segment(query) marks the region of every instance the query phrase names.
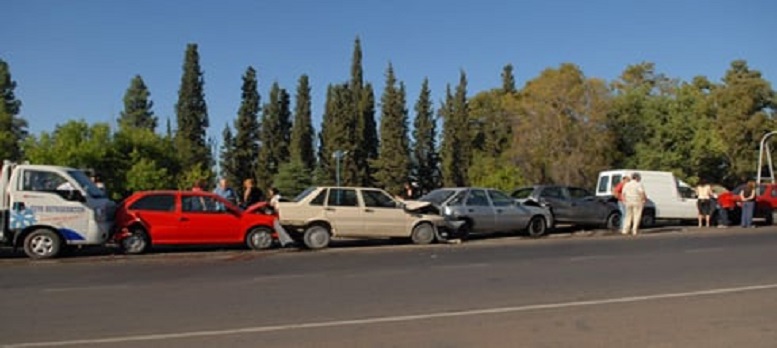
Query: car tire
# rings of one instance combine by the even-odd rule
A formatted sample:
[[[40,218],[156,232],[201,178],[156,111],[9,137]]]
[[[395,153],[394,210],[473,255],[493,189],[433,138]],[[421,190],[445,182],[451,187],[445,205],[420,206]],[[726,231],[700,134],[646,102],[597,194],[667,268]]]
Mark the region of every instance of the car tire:
[[[606,221],[605,226],[607,230],[612,230],[614,231],[620,229],[622,225],[621,226],[622,218],[620,212],[614,211],[616,212],[611,212]]]
[[[414,244],[422,245],[431,243],[435,238],[435,232],[434,228],[431,224],[427,223],[420,223],[414,227],[411,233],[411,239]]]
[[[272,230],[266,227],[254,227],[246,234],[245,241],[247,247],[253,250],[261,250],[268,249],[272,246],[274,239],[272,234]]]
[[[27,235],[24,240],[24,250],[27,256],[33,259],[47,259],[56,257],[61,251],[63,242],[61,237],[54,231],[46,229],[37,229]]]
[[[319,224],[315,224],[306,228],[303,236],[303,240],[305,245],[308,249],[315,250],[322,249],[327,247],[331,239],[330,231],[326,226]]]
[[[457,235],[459,239],[464,240],[464,241],[469,239],[472,232],[472,222],[468,220],[466,220],[459,228],[457,231],[456,235]]]
[[[151,242],[147,232],[141,227],[133,227],[131,231],[130,235],[120,241],[120,245],[122,250],[125,254],[136,255],[145,253],[150,247]]]
[[[547,231],[547,226],[546,219],[541,216],[533,216],[530,220],[526,229],[526,232],[528,236],[533,238],[537,238],[541,237],[545,235]]]

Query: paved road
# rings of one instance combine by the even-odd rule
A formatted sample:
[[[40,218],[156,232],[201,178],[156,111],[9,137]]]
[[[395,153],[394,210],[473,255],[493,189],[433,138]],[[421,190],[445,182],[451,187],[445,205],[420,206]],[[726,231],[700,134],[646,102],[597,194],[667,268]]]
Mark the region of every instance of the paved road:
[[[24,259],[0,259],[0,344],[16,347],[74,346],[83,347],[483,347],[775,347],[777,335],[777,227],[752,229],[698,230],[642,235],[637,237],[603,236],[540,239],[496,238],[458,245],[341,247],[319,252],[247,252],[232,250],[212,252],[181,252],[134,257],[113,256],[77,257],[48,262],[31,262]]]

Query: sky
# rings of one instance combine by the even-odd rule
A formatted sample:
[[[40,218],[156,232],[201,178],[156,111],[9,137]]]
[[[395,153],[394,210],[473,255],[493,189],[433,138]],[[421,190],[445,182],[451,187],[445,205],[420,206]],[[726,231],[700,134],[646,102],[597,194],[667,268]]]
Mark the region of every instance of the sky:
[[[122,99],[134,75],[141,75],[150,91],[162,133],[168,117],[175,127],[175,107],[187,42],[198,44],[210,122],[209,136],[219,142],[226,123],[233,124],[240,104],[242,76],[249,65],[257,69],[262,102],[267,101],[271,84],[276,82],[294,97],[298,78],[307,73],[312,85],[314,126],[319,129],[327,85],[348,81],[355,38],[361,39],[365,80],[373,84],[378,100],[384,88],[386,67],[391,63],[399,80],[405,82],[411,119],[422,81],[428,77],[437,108],[448,84],[456,86],[461,70],[467,74],[469,95],[500,86],[502,67],[512,63],[519,88],[545,70],[566,63],[577,64],[588,77],[615,80],[628,65],[653,61],[658,73],[688,81],[699,74],[719,82],[733,60],[743,59],[773,84],[777,79],[777,48],[775,44],[777,0],[639,0],[546,0],[542,1],[496,0],[340,0],[283,0],[158,1],[154,0],[3,0],[0,28],[0,58],[8,63],[17,87],[14,94],[22,101],[21,116],[28,120],[30,133],[52,132],[58,124],[77,119],[114,124],[123,107]]]

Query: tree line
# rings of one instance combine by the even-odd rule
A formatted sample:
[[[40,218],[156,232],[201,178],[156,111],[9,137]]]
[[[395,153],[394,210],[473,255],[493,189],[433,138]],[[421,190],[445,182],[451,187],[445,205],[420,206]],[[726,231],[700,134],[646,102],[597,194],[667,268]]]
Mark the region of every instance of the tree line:
[[[486,186],[508,190],[527,184],[554,183],[593,187],[598,171],[615,168],[671,171],[692,184],[702,179],[731,186],[755,175],[759,140],[764,133],[775,129],[776,94],[768,80],[742,60],[734,60],[719,83],[700,75],[687,82],[661,74],[650,61],[628,66],[614,82],[586,76],[578,66],[570,63],[546,69],[518,90],[512,65],[506,65],[500,74],[503,85],[468,96],[467,75],[461,70],[457,85],[447,85],[442,102],[436,107],[426,78],[410,111],[405,85],[389,62],[379,97],[373,84],[363,78],[361,41],[355,39],[349,80],[328,84],[321,124],[317,133],[312,122],[310,77],[299,76],[292,104],[291,94],[276,82],[271,85],[266,101],[262,103],[256,69],[248,66],[242,77],[241,100],[236,119],[224,125],[218,149],[206,133],[210,125],[197,44],[187,44],[175,113],[175,129],[168,118],[163,131],[154,112],[150,91],[140,75],[133,77],[124,96],[124,107],[113,130],[109,124],[73,120],[56,126],[55,131],[29,135],[8,64],[0,59],[0,158],[92,169],[101,175],[114,198],[119,199],[134,191],[167,188],[188,189],[198,179],[213,184],[219,175],[236,185],[250,177],[262,188],[274,186],[290,196],[313,184],[330,185],[338,181],[347,186],[377,186],[396,193],[411,179],[424,191],[443,186]]]

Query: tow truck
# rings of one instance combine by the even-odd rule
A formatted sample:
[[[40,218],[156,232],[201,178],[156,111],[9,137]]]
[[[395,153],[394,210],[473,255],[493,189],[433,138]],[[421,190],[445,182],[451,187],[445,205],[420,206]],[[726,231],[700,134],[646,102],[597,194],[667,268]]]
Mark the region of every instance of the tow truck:
[[[27,256],[34,259],[45,259],[57,257],[64,249],[103,245],[110,236],[116,206],[103,191],[96,186],[83,171],[69,167],[47,165],[21,164],[5,160],[0,173],[0,245],[17,249],[22,247]]]

